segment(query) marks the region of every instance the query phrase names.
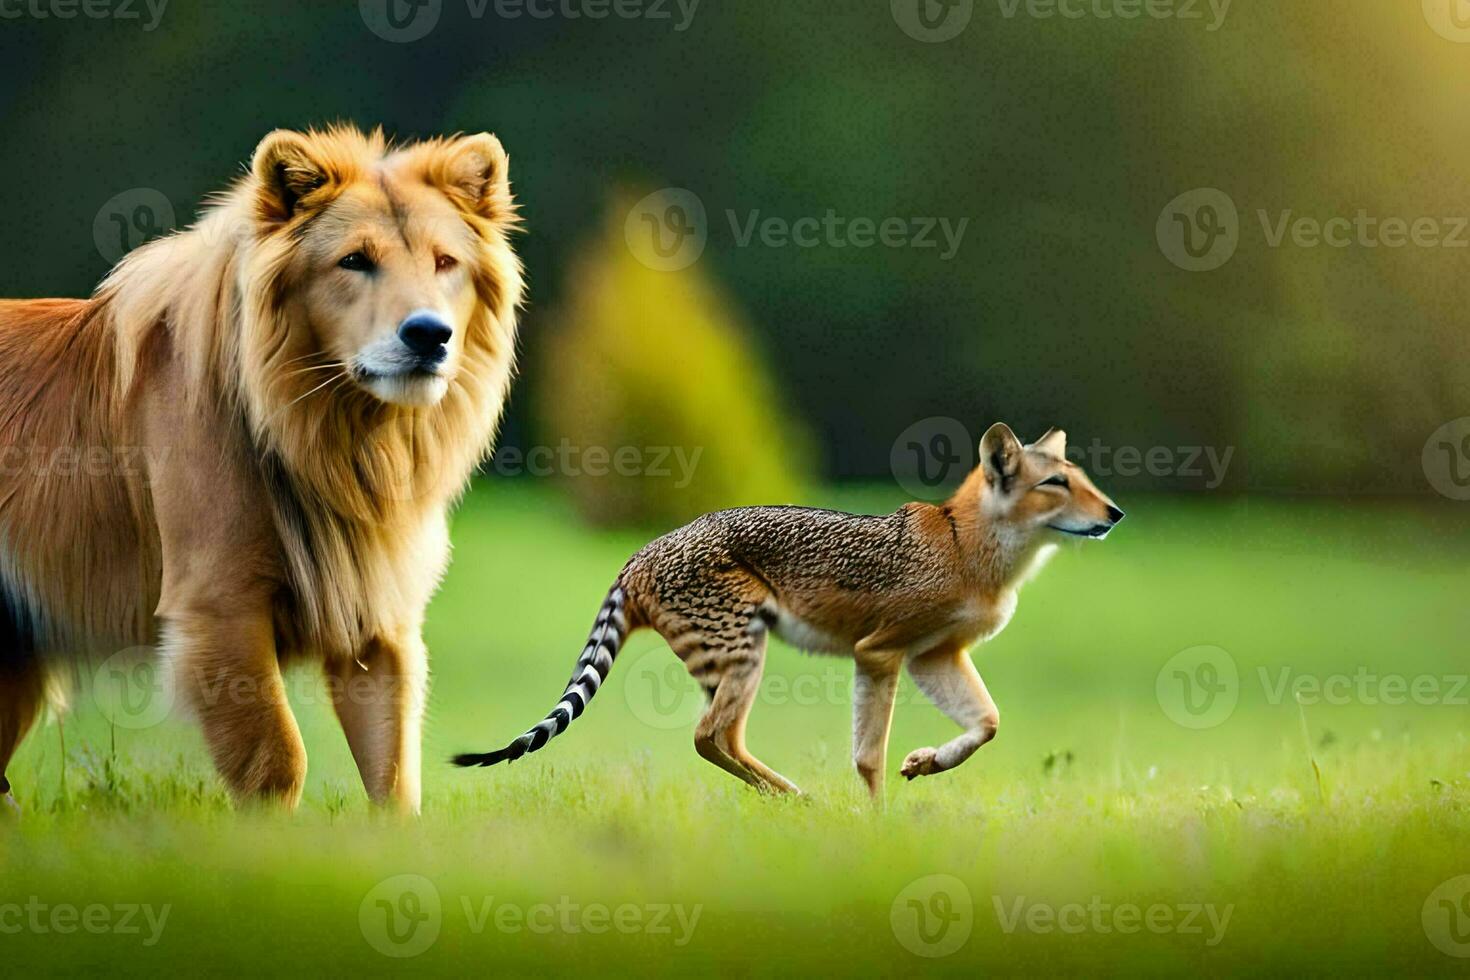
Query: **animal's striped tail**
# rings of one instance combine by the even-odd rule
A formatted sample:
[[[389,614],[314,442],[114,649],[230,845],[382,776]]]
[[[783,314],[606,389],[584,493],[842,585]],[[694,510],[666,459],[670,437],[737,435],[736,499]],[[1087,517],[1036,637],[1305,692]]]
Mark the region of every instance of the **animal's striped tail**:
[[[610,672],[612,664],[628,632],[625,610],[625,593],[620,584],[613,587],[603,603],[584,649],[559,702],[543,720],[502,749],[482,754],[470,753],[456,756],[452,761],[459,766],[489,766],[505,761],[513,761],[546,745],[553,736],[561,734],[584,710]]]

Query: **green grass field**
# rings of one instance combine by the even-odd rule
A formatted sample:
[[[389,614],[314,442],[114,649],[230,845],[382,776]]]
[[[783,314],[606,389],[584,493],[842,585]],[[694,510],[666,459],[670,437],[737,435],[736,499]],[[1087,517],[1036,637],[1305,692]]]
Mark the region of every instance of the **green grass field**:
[[[907,784],[895,776],[904,753],[951,737],[952,726],[904,685],[894,727],[886,810],[870,808],[848,761],[848,665],[773,645],[749,736],[753,752],[807,790],[805,799],[763,799],[694,755],[690,717],[701,697],[654,635],[634,638],[589,712],[548,749],[511,767],[459,772],[442,763],[454,750],[494,748],[542,716],[558,694],[608,584],[641,535],[587,532],[554,495],[499,481],[479,488],[456,519],[456,564],[429,617],[434,666],[422,819],[400,824],[366,805],[344,742],[308,671],[292,677],[312,764],[304,804],[296,814],[232,812],[190,724],[175,719],[144,729],[112,727],[84,686],[64,723],[37,730],[10,771],[28,813],[0,831],[0,960],[9,976],[84,970],[346,974],[483,970],[492,974],[906,974],[923,970],[969,975],[1276,972],[1450,974],[1470,965],[1470,917],[1470,869],[1470,689],[1466,689],[1470,534],[1462,510],[1367,502],[1143,498],[1125,502],[1131,516],[1107,542],[1065,548],[1024,592],[1013,624],[976,658],[1003,715],[1000,737],[957,771]],[[827,502],[876,511],[896,502],[883,493],[842,492]]]

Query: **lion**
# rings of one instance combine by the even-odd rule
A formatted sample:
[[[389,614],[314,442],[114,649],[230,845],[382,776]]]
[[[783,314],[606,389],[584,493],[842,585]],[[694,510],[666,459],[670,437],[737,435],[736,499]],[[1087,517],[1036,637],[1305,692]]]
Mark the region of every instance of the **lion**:
[[[318,662],[369,798],[391,808],[417,813],[421,795],[420,737],[429,674],[423,619],[449,561],[448,515],[493,442],[511,382],[524,275],[510,240],[518,225],[503,146],[488,132],[393,146],[381,134],[339,125],[322,130],[272,132],[257,146],[246,174],[190,227],[127,254],[89,298],[0,301],[0,794],[16,804],[4,769],[70,668],[140,646],[157,651],[179,704],[197,720],[216,768],[235,802],[300,803],[308,758],[283,685],[282,667],[298,658]]]

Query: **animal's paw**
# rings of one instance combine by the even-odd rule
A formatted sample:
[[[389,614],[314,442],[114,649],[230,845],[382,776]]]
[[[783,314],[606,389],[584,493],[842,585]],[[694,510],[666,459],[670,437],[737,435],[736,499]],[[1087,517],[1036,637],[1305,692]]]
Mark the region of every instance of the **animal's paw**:
[[[931,774],[935,772],[936,750],[930,746],[913,751],[907,755],[900,769],[900,774],[910,780],[918,776]]]

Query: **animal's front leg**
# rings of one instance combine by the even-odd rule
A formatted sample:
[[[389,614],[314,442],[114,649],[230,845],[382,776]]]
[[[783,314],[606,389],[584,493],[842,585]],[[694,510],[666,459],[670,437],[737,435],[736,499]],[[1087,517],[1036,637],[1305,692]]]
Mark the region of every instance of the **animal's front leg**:
[[[294,808],[300,801],[307,765],[305,747],[288,701],[277,660],[272,621],[267,610],[222,614],[212,602],[202,611],[190,609],[168,618],[164,646],[174,666],[174,680],[181,696],[199,718],[213,761],[237,803],[278,800]]]
[[[948,770],[960,764],[995,736],[999,720],[998,711],[966,650],[962,647],[947,646],[912,658],[907,668],[917,685],[935,705],[964,730],[962,734],[937,748],[924,748],[913,751],[905,759],[900,773],[908,779]]]
[[[856,658],[853,710],[853,735],[852,754],[855,767],[865,783],[874,801],[881,803],[889,733],[891,725],[901,659],[898,655],[859,653]]]
[[[334,706],[368,794],[373,801],[410,813],[419,812],[421,796],[421,739],[428,675],[427,652],[417,636],[396,641],[378,639],[369,643],[356,660],[329,666]]]

